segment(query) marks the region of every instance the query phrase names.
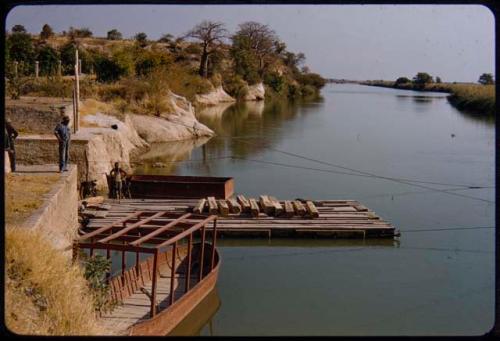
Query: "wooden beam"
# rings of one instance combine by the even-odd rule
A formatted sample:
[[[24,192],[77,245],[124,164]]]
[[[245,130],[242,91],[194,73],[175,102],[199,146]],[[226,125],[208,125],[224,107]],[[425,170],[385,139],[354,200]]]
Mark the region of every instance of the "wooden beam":
[[[150,316],[153,317],[156,315],[156,301],[157,283],[158,263],[158,255],[159,253],[157,249],[154,255],[153,261],[152,278],[152,295],[150,311]]]
[[[219,200],[218,202],[218,206],[220,214],[223,216],[228,216],[229,214],[229,207],[225,200]]]
[[[160,234],[179,223],[181,221],[187,218],[192,215],[189,213],[187,213],[163,226],[144,236],[130,243],[130,245],[135,246],[139,245],[152,238]]]
[[[218,208],[217,203],[215,197],[208,197],[207,200],[208,200],[209,214],[218,214]]]
[[[231,214],[232,213],[238,214],[242,212],[242,208],[240,204],[238,203],[236,199],[232,198],[228,199],[227,198],[227,202],[229,206]]]
[[[217,219],[217,215],[212,215],[210,216],[204,220],[199,222],[183,232],[160,244],[154,247],[158,249],[172,244],[185,237],[192,233],[198,229],[204,229],[204,227],[207,223],[216,219]]]
[[[291,201],[285,201],[284,204],[284,208],[285,216],[289,218],[293,217],[294,215],[294,210],[293,205]]]
[[[247,213],[248,213],[251,211],[250,202],[242,195],[238,195],[237,198],[237,202],[241,205],[242,211],[242,212]]]
[[[271,201],[267,195],[261,195],[260,194],[259,199],[260,206],[263,212],[268,215],[272,215],[274,212],[275,208]]]
[[[82,241],[80,240],[85,240],[94,236],[102,233],[103,232],[113,228],[113,227],[117,227],[125,222],[138,216],[144,212],[141,211],[137,211],[128,215],[127,216],[112,223],[104,226],[87,234],[80,236],[77,240]]]
[[[312,218],[316,218],[319,217],[319,213],[318,209],[317,209],[312,201],[306,201],[306,209],[308,213]]]
[[[193,210],[193,213],[199,214],[203,213],[206,203],[206,199],[203,198],[198,201],[198,202],[195,206]]]
[[[251,215],[255,217],[258,217],[259,213],[259,207],[256,200],[252,198],[249,199],[249,200]]]
[[[168,211],[160,211],[162,212],[158,212],[151,216],[141,220],[133,224],[128,226],[109,236],[98,241],[98,243],[105,243],[118,237],[125,234],[130,231],[146,223],[164,215]]]
[[[292,202],[294,203],[293,204],[294,208],[296,214],[300,216],[304,216],[306,214],[306,210],[304,206],[300,201],[296,200]]]
[[[276,198],[272,196],[269,197],[269,198],[274,207],[275,216],[278,216],[282,214],[283,212],[283,208],[282,206]]]

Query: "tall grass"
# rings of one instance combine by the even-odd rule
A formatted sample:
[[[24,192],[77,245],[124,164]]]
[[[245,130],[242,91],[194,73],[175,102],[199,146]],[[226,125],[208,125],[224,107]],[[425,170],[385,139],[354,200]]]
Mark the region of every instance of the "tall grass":
[[[5,234],[5,322],[9,330],[17,334],[28,335],[98,335],[104,333],[96,319],[91,291],[80,267],[72,264],[61,252],[53,248],[50,243],[41,232],[12,227],[7,227]]]
[[[488,115],[490,116],[495,114],[495,104],[496,102],[495,85],[485,85],[469,83],[433,83],[427,84],[422,88],[417,88],[411,83],[395,84],[395,82],[389,81],[370,81],[364,82],[361,84],[376,86],[410,90],[445,92],[450,93],[449,102],[459,109],[482,115]]]

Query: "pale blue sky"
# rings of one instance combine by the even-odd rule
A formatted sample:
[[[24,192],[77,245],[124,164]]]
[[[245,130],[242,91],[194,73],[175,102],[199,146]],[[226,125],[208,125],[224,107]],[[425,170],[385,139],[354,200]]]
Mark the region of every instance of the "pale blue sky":
[[[89,27],[96,36],[105,36],[107,31],[116,27],[127,38],[138,32],[145,32],[150,39],[158,39],[163,33],[170,33],[176,36],[184,33],[203,20],[223,21],[231,32],[235,31],[239,23],[252,20],[267,24],[274,29],[292,52],[305,52],[306,63],[312,70],[326,77],[353,79],[385,79],[392,80],[400,76],[413,77],[417,72],[425,71],[446,81],[477,81],[480,74],[485,72],[494,73],[494,16],[486,7],[475,5],[308,5],[43,5],[39,6],[20,6],[13,9],[7,17],[6,28],[10,30],[14,24],[23,24],[31,33],[38,33],[46,22],[59,32],[71,27]]]

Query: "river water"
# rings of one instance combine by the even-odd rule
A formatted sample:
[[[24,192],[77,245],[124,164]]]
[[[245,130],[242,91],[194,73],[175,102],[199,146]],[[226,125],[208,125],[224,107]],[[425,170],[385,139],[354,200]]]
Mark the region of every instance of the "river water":
[[[332,84],[322,89],[322,99],[298,103],[283,102],[247,103],[210,108],[199,113],[199,119],[218,133],[216,137],[208,140],[157,145],[143,156],[143,163],[135,173],[228,176],[235,178],[235,192],[251,196],[269,194],[282,199],[304,198],[321,199],[356,199],[402,231],[401,238],[391,241],[226,239],[219,242],[222,264],[217,289],[217,308],[207,310],[205,327],[183,332],[199,335],[479,335],[491,330],[494,318],[494,177],[494,122],[460,112],[451,106],[443,93],[428,93],[346,84]]]

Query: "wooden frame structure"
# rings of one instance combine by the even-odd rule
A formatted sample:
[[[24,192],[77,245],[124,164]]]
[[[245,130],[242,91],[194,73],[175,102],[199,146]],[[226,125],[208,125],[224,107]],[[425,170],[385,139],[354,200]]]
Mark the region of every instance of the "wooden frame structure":
[[[193,261],[192,256],[194,234],[199,230],[200,242],[200,247],[198,264],[199,268],[198,280],[201,281],[205,277],[204,268],[209,267],[210,271],[214,269],[216,258],[217,216],[165,211],[136,211],[120,219],[84,234],[75,240],[73,246],[73,262],[78,259],[79,249],[89,249],[91,257],[96,249],[106,250],[107,259],[111,258],[110,250],[122,251],[121,264],[121,276],[112,279],[108,276],[113,298],[122,299],[139,287],[138,283],[144,283],[146,277],[150,277],[152,284],[150,296],[151,303],[150,314],[151,318],[157,314],[157,285],[160,262],[171,261],[170,292],[174,292],[174,281],[176,269],[176,257],[179,245],[183,240],[187,239],[187,251],[186,278],[184,292],[187,293],[190,289],[191,270]],[[210,264],[204,264],[206,243],[205,233],[209,222],[213,222],[209,260]],[[135,266],[127,270],[125,252],[136,252],[136,259]],[[140,262],[139,253],[153,254],[152,260]],[[170,297],[170,306],[175,302],[173,293]],[[171,258],[166,254],[171,252]],[[161,249],[167,249],[164,253]]]

